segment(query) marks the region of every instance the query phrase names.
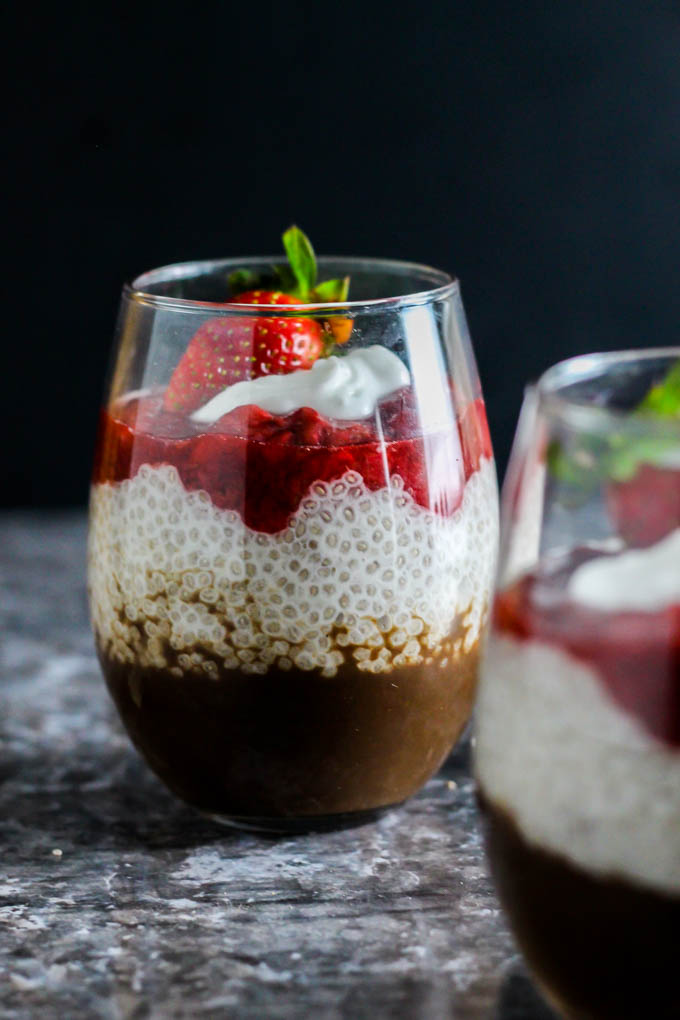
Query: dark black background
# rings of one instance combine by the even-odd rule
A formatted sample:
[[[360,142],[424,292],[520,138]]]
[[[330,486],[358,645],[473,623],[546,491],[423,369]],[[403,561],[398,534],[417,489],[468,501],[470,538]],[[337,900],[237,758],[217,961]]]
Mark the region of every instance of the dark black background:
[[[381,255],[429,262],[460,275],[500,466],[504,466],[525,380],[559,358],[587,350],[677,342],[680,317],[680,4],[672,2],[419,3],[352,3],[245,4],[59,5],[49,15],[22,4],[9,33],[12,105],[8,137],[16,187],[10,195],[9,274],[18,271],[4,304],[4,499],[14,505],[65,505],[85,502],[97,411],[121,282],[147,268],[180,259],[276,251],[281,229],[295,219],[309,232],[319,252]]]

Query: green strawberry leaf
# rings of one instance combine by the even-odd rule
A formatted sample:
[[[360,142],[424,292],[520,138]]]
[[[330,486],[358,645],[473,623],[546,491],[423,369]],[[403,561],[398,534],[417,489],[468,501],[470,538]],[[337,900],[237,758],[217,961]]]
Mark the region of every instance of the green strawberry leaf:
[[[245,269],[238,269],[229,274],[228,279],[228,284],[233,295],[257,288],[261,280],[261,276],[257,273],[251,270]]]
[[[302,301],[307,302],[310,294],[316,283],[317,275],[316,258],[309,238],[297,226],[292,226],[282,234],[283,243],[296,283],[296,294]]]
[[[273,267],[276,280],[276,287],[285,293],[298,295],[297,290],[297,283],[296,278],[290,266],[286,264],[284,265],[277,265]]]
[[[321,303],[342,302],[346,301],[349,293],[350,277],[347,276],[343,278],[328,280],[318,284],[314,288],[311,296],[313,300]]]
[[[680,418],[680,359],[671,368],[668,374],[659,384],[651,388],[637,409],[640,413],[653,413],[665,417]]]

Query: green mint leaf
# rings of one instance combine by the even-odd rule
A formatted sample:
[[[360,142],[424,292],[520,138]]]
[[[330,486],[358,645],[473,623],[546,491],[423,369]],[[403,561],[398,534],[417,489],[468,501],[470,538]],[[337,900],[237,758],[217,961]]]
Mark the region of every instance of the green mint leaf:
[[[316,285],[311,295],[314,300],[322,303],[343,302],[347,300],[349,292],[350,278],[351,277],[347,276],[343,278],[328,280]]]
[[[227,281],[232,295],[234,295],[257,288],[261,281],[260,275],[252,270],[244,269],[238,269],[229,274]]]
[[[641,413],[653,413],[663,417],[680,418],[680,359],[671,368],[664,379],[657,386],[652,387],[636,410]]]
[[[294,274],[289,265],[278,265],[273,267],[276,279],[276,287],[285,293],[298,297],[300,296],[297,286],[297,282]]]
[[[311,243],[302,230],[295,226],[291,226],[282,236],[283,244],[297,284],[296,291],[302,301],[307,302],[310,294],[316,284],[317,274],[316,259]]]

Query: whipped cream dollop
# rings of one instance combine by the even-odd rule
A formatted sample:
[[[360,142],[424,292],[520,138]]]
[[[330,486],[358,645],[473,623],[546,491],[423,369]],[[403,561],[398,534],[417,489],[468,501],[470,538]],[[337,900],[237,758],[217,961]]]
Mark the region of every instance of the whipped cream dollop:
[[[574,571],[568,583],[569,596],[580,604],[596,610],[611,612],[634,611],[656,611],[680,602],[680,527],[649,548],[627,550],[616,555],[598,557],[583,564]]]
[[[410,382],[409,371],[398,356],[383,346],[375,345],[355,350],[342,357],[333,356],[318,359],[310,369],[300,370],[284,375],[265,376],[232,384],[191,415],[192,420],[199,423],[212,423],[239,406],[253,404],[273,414],[287,414],[303,407],[310,407],[325,417],[343,420],[354,420],[368,417],[373,414],[379,401]]]

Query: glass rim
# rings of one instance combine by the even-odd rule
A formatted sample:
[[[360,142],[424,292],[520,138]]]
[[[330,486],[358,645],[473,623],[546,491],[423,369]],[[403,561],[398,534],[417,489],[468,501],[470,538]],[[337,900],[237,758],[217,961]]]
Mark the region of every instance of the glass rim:
[[[137,303],[154,307],[184,311],[229,310],[230,314],[260,316],[265,312],[272,312],[278,317],[300,314],[299,310],[321,313],[339,309],[356,313],[363,311],[390,310],[442,300],[460,292],[459,280],[446,272],[421,263],[372,257],[332,256],[317,256],[317,264],[321,269],[324,264],[333,263],[337,267],[346,266],[345,275],[351,275],[352,268],[375,272],[380,269],[392,271],[397,275],[417,274],[431,281],[432,286],[423,290],[405,292],[387,297],[365,300],[352,300],[291,305],[243,304],[189,299],[151,293],[145,288],[153,284],[185,279],[208,273],[217,269],[232,270],[263,264],[280,265],[287,264],[283,255],[269,256],[265,255],[189,261],[169,264],[144,272],[122,286],[124,296]]]
[[[631,411],[602,406],[567,396],[561,391],[566,385],[597,378],[607,367],[619,364],[642,362],[661,359],[680,359],[680,346],[671,346],[642,349],[624,349],[608,352],[597,352],[577,355],[556,363],[543,372],[540,377],[525,388],[525,398],[537,399],[541,411],[577,429],[598,433],[610,431],[614,428],[639,434],[644,433],[664,434],[680,439],[680,421],[651,414],[635,414]]]

